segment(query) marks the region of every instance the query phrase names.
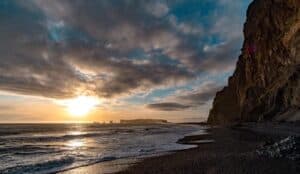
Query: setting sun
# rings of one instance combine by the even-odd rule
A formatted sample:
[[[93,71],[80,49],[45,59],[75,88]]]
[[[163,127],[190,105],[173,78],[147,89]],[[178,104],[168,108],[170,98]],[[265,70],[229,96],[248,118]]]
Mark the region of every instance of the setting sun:
[[[66,107],[68,112],[73,116],[84,116],[90,112],[98,103],[99,105],[99,101],[97,98],[88,96],[78,96],[78,97],[64,101],[63,103]]]

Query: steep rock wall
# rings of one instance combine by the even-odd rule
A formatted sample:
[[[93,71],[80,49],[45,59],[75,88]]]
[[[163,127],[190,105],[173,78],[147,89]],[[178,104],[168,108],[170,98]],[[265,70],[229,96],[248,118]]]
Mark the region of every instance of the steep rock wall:
[[[235,122],[275,120],[295,120],[300,119],[300,0],[254,0],[249,7],[247,13],[247,20],[244,26],[244,35],[245,39],[242,50],[242,53],[237,63],[235,73],[229,78],[228,85],[221,91],[217,93],[213,103],[213,107],[209,113],[208,123],[215,124],[223,124]]]

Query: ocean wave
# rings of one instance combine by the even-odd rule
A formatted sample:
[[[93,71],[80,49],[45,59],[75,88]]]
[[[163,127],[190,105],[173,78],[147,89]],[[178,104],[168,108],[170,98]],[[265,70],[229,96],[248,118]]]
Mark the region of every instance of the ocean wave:
[[[185,134],[196,130],[199,128],[181,127],[135,126],[137,127],[123,127],[113,128],[109,127],[96,130],[71,128],[60,130],[56,132],[48,131],[49,133],[40,132],[28,133],[30,130],[20,135],[16,135],[0,137],[0,162],[0,173],[25,173],[42,174],[59,172],[106,161],[110,161],[132,157],[132,158],[141,157],[177,149],[182,149],[187,146],[174,143]],[[72,147],[73,139],[75,143]],[[82,143],[76,144],[77,141]]]
[[[61,159],[53,160],[35,164],[27,165],[22,165],[8,168],[0,171],[1,174],[21,174],[19,173],[26,174],[43,174],[60,172],[69,170],[77,168],[95,164],[97,163],[111,161],[119,159],[121,159],[114,156],[107,156],[96,159],[92,159],[88,160],[80,164],[76,164],[76,158],[74,157],[62,157]]]
[[[108,161],[112,161],[118,159],[117,157],[113,156],[107,156],[103,157],[94,161],[94,163],[103,162]]]
[[[56,150],[58,150],[58,149],[54,147],[50,147],[46,146],[45,147],[41,146],[31,145],[22,145],[20,146],[2,147],[0,149],[0,154],[8,153],[12,153],[17,155],[18,154],[24,154],[22,155],[29,154],[45,153],[56,152],[61,152]]]
[[[14,152],[14,155],[23,155],[21,156],[28,155],[39,155],[44,154],[59,153],[66,151],[64,150],[55,150],[51,151],[48,149],[44,151],[37,150],[33,151]]]
[[[100,133],[86,133],[75,135],[70,134],[59,136],[26,136],[12,137],[0,138],[0,142],[8,142],[6,141],[15,142],[23,141],[30,142],[41,142],[58,141],[62,141],[76,139],[87,138],[101,136],[112,135],[112,133],[110,132],[102,132]]]
[[[100,158],[96,159],[92,159],[88,160],[84,163],[78,164],[80,165],[74,165],[74,166],[61,169],[54,171],[51,172],[54,173],[62,172],[78,168],[91,165],[103,162],[112,161],[119,159],[120,159],[122,158],[118,158],[114,156],[107,156]]]
[[[21,134],[23,132],[8,132],[2,131],[4,132],[0,131],[0,138],[2,136],[15,135]]]
[[[5,169],[1,171],[0,169],[0,173],[5,174],[18,174],[20,173],[25,174],[46,173],[55,172],[62,168],[63,167],[70,165],[75,161],[75,159],[74,157],[70,157],[66,156],[68,157],[63,157],[59,159],[47,161],[45,162],[27,165],[21,165]]]

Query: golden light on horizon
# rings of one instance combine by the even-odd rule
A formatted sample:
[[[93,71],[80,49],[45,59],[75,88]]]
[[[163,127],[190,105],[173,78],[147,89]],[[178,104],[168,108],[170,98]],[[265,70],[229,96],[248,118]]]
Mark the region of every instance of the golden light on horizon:
[[[98,99],[96,97],[88,96],[78,96],[78,97],[71,99],[63,101],[62,104],[67,107],[66,108],[68,112],[71,116],[77,117],[81,117],[85,116],[91,111],[100,103]]]

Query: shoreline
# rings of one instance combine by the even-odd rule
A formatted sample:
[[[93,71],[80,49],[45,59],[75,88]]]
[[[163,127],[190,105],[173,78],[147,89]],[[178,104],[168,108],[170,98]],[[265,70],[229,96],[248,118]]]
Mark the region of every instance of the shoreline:
[[[180,151],[166,155],[146,159],[122,171],[115,173],[118,174],[166,174],[170,173],[174,174],[197,173],[204,174],[208,173],[217,174],[235,174],[245,173],[258,174],[280,174],[285,173],[296,174],[299,169],[299,164],[295,161],[284,158],[273,158],[261,157],[254,151],[272,138],[273,141],[277,141],[287,136],[294,135],[299,135],[300,131],[297,124],[287,123],[266,123],[258,124],[244,124],[225,127],[214,127],[209,129],[210,134],[204,135],[187,136],[180,140],[179,143],[189,143],[210,138],[215,140],[213,143],[197,143],[198,147]],[[275,129],[276,134],[270,134],[269,128]],[[261,128],[267,124],[269,126],[265,129]]]
[[[297,173],[298,166],[295,161],[284,159],[265,158],[259,156],[254,152],[257,148],[262,146],[267,141],[272,140],[277,141],[284,137],[291,135],[299,135],[300,131],[297,125],[293,126],[289,123],[279,124],[270,123],[265,130],[260,128],[267,125],[266,123],[260,124],[254,123],[256,124],[244,124],[225,127],[213,127],[207,129],[208,134],[189,135],[177,141],[177,143],[187,145],[196,145],[198,146],[187,149],[172,151],[162,154],[155,155],[151,157],[124,159],[123,163],[118,160],[104,162],[98,163],[61,172],[59,174],[73,174],[86,173],[101,174],[105,173],[126,174],[165,174],[172,173],[176,174],[191,173],[231,173],[241,173],[266,174]],[[276,129],[276,134],[269,134],[268,128]],[[110,166],[111,170],[103,170],[106,166]],[[203,140],[214,140],[209,142],[203,142]]]
[[[195,148],[197,148],[196,144],[191,144],[187,142],[179,142],[183,139],[191,135],[191,136],[207,134],[207,129],[204,124],[194,123],[173,123],[171,124],[184,125],[190,125],[188,124],[199,126],[200,129],[187,135],[182,138],[178,139],[175,143],[188,146],[185,148],[187,149],[172,150],[164,152],[161,152],[145,156],[141,156],[122,158],[92,163],[72,168],[66,169],[61,170],[53,173],[62,174],[79,174],[83,173],[90,174],[88,173],[99,174],[104,174],[102,173],[108,174],[117,173],[125,170],[130,167],[139,163],[140,163],[146,159],[163,156],[178,152],[187,150]],[[187,147],[189,146],[194,146],[192,147]]]

